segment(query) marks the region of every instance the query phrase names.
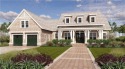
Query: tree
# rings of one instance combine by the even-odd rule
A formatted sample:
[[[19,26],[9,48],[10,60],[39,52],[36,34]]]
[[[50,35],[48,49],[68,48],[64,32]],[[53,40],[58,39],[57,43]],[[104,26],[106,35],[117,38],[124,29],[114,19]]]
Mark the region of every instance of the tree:
[[[8,32],[7,28],[10,24],[12,22],[6,23],[5,21],[2,25],[1,23],[0,31],[4,32]]]
[[[117,31],[117,26],[116,22],[111,23],[110,21],[109,24],[111,26],[111,30],[113,33]]]
[[[118,28],[118,32],[123,34],[122,35],[122,37],[125,32],[125,24],[123,25],[122,25]]]

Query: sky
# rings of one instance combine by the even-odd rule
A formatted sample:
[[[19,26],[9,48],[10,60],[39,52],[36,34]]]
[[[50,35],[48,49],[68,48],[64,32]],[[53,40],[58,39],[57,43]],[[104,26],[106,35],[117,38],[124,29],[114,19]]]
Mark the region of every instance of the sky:
[[[0,23],[7,22],[12,22],[15,17],[24,9],[28,10],[37,15],[43,18],[59,19],[60,15],[62,14],[60,13],[75,12],[95,12],[99,11],[103,13],[107,18],[110,22],[116,22],[118,25],[125,24],[125,0],[0,0]]]

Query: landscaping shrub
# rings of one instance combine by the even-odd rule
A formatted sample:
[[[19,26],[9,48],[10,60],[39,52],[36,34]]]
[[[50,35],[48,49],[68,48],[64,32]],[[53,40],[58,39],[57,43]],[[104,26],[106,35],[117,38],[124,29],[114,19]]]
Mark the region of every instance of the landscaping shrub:
[[[42,54],[38,54],[34,56],[33,56],[32,60],[35,61],[36,61],[44,65],[45,66],[53,62],[53,59],[48,55]]]
[[[120,42],[116,41],[111,41],[109,44],[110,46],[115,47],[120,47],[120,44],[119,46]]]
[[[108,44],[112,41],[108,39],[104,39],[103,41],[102,39],[103,44],[108,45],[110,45]]]
[[[9,42],[9,36],[2,36],[1,35],[0,40],[1,43],[5,42]]]
[[[54,45],[58,45],[58,39],[53,39],[52,41]]]
[[[105,48],[114,47],[116,48],[125,47],[125,42],[117,41],[114,40],[112,41],[108,39],[106,40],[105,38],[104,40],[100,39],[95,40],[89,39],[88,42],[88,44],[89,42],[88,47],[101,47]]]
[[[117,61],[117,57],[116,57],[111,54],[104,54],[100,56],[101,57],[96,58],[96,61],[101,67],[104,63],[105,64],[109,62],[113,62]]]
[[[12,60],[11,61],[15,62],[13,63],[22,62],[31,61],[38,62],[44,65],[45,66],[51,63],[52,63],[53,59],[48,55],[42,54],[37,54],[33,56],[28,54],[19,54],[14,57],[10,59]]]
[[[37,63],[39,62],[29,61],[21,62],[15,63],[11,61],[4,61],[0,60],[0,69],[43,69],[44,68],[43,64]]]
[[[10,44],[8,42],[5,42],[1,43],[1,46],[8,46]]]
[[[125,69],[125,62],[121,62],[115,61],[117,62],[109,62],[105,64],[104,63],[101,67],[101,69]]]
[[[45,44],[48,46],[53,46],[53,42],[49,41]]]
[[[88,40],[87,41],[91,46],[94,41],[95,40],[90,39]]]
[[[125,42],[125,36],[121,36],[117,38],[116,37],[116,41],[120,41]]]
[[[110,54],[104,54],[100,56],[96,59],[96,61],[101,68],[102,69],[125,69],[125,55],[120,57],[115,57],[114,55]]]
[[[70,46],[72,41],[70,40],[65,40],[63,39],[59,40],[56,39],[52,40],[52,43],[56,46]]]

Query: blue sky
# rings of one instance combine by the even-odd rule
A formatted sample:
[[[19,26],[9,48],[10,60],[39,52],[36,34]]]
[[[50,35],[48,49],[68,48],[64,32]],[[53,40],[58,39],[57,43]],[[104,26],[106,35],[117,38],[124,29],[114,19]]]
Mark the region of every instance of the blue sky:
[[[82,12],[95,11],[99,11],[106,15],[106,16],[108,19],[108,20],[113,22],[114,21],[118,23],[116,24],[125,24],[125,0],[0,0],[0,23],[5,22],[7,22],[11,21],[20,13],[22,9],[26,9],[36,14],[41,17],[48,18],[58,19],[59,18],[61,13],[70,12],[77,12],[81,11]]]

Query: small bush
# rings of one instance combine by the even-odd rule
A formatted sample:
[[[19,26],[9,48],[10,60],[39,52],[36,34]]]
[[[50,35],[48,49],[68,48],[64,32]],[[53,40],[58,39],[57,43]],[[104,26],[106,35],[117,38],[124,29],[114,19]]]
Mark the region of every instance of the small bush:
[[[50,41],[45,44],[48,46],[53,46],[53,43]]]
[[[70,45],[72,41],[73,40],[65,40],[66,44],[66,45]]]
[[[95,40],[90,39],[86,41],[91,45],[94,41]]]
[[[102,44],[108,45],[110,45],[108,44],[112,41],[108,39],[107,40],[105,39],[101,41],[104,43]]]
[[[52,40],[52,41],[54,45],[58,45],[58,39],[56,39]]]
[[[8,46],[9,45],[8,42],[5,42],[1,43],[1,46]]]

